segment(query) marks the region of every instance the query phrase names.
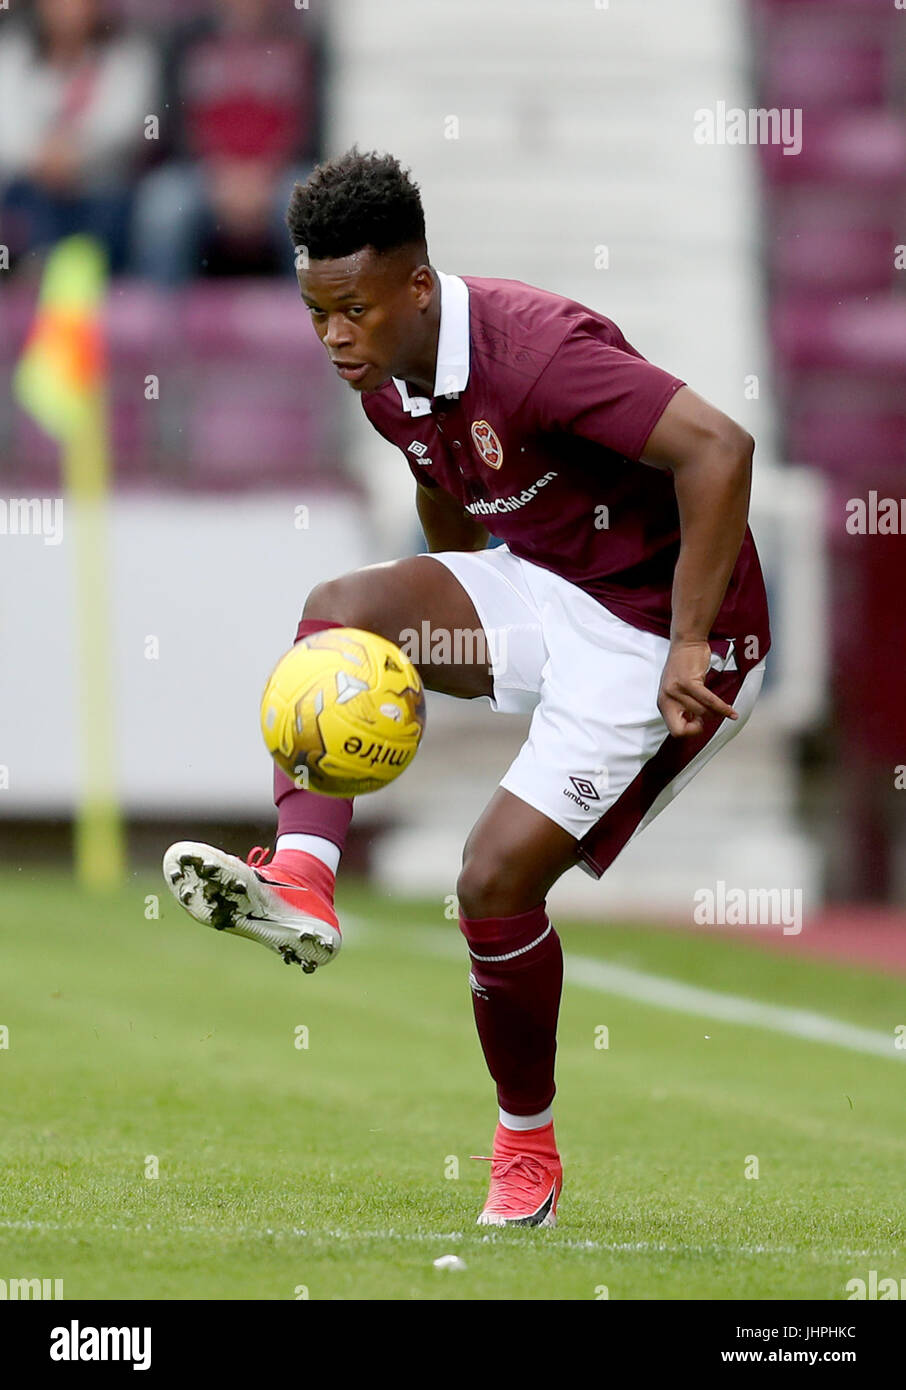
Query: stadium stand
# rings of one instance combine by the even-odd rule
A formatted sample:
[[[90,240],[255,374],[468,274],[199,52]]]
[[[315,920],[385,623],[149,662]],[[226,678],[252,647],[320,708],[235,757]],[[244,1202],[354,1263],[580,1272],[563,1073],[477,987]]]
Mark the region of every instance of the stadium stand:
[[[906,454],[906,407],[902,387],[906,358],[906,81],[906,56],[901,13],[895,6],[844,0],[819,5],[809,0],[758,0],[752,7],[760,101],[765,107],[801,107],[804,136],[801,156],[786,159],[776,147],[763,147],[766,269],[785,455],[820,472],[830,485],[824,523],[831,562],[830,598],[834,720],[830,743],[840,767],[833,793],[837,818],[828,889],[843,896],[884,899],[904,870],[904,809],[894,792],[894,773],[906,746],[906,704],[883,654],[906,650],[906,610],[899,598],[904,572],[901,535],[852,535],[846,530],[847,503],[870,492],[900,498]]]

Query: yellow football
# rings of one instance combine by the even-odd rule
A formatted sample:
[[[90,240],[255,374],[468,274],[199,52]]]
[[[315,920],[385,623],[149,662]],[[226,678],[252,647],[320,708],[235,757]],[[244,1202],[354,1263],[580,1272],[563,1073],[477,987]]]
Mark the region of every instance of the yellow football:
[[[425,700],[423,684],[415,667],[394,643],[374,633],[356,628],[330,628],[303,638],[279,660],[266,685],[261,702],[261,726],[265,744],[275,761],[298,785],[327,795],[350,796],[380,789],[399,776],[414,759],[425,725]]]

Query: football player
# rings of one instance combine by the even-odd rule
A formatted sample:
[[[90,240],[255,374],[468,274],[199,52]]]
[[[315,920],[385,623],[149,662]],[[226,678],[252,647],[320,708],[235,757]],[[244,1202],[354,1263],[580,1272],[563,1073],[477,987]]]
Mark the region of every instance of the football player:
[[[573,865],[600,877],[623,848],[744,724],[760,691],[771,637],[764,582],[747,520],[754,444],[747,432],[678,378],[645,360],[610,319],[590,307],[520,282],[442,273],[430,263],[419,190],[394,157],[352,150],[295,187],[288,214],[303,305],[337,373],[359,396],[372,426],[399,449],[415,480],[415,503],[428,551],[319,582],[308,595],[295,639],[338,625],[369,629],[400,644],[407,631],[478,635],[466,659],[444,665],[424,650],[416,663],[427,688],[466,699],[487,698],[493,711],[533,711],[528,737],[466,839],[458,882],[459,923],[468,950],[474,1018],[499,1105],[487,1197],[480,1224],[554,1225],[562,1178],[551,1110],[563,952],[545,907],[549,887]],[[164,874],[180,902],[201,923],[263,943],[309,972],[335,959],[342,940],[334,903],[334,883],[353,803],[299,788],[279,770],[274,777],[278,824],[275,853],[254,849],[246,862],[206,845],[182,841],[166,852]]]

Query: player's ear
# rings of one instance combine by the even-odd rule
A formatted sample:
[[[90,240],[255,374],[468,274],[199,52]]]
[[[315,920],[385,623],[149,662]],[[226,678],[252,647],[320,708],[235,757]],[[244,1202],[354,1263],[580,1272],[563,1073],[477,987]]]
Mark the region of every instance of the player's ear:
[[[420,311],[426,309],[431,300],[434,290],[434,278],[430,267],[426,262],[419,265],[410,273],[410,287],[414,296],[416,305]]]

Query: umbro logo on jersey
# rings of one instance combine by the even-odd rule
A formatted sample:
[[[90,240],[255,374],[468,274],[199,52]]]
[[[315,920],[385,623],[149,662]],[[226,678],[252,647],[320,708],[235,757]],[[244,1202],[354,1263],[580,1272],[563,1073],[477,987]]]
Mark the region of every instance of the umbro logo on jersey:
[[[428,446],[417,440],[409,444],[407,452],[412,453],[416,458],[418,463],[428,467],[432,464],[432,459],[423,456],[427,454]]]

